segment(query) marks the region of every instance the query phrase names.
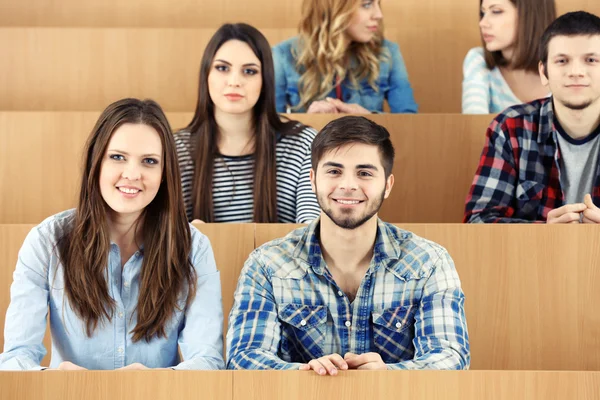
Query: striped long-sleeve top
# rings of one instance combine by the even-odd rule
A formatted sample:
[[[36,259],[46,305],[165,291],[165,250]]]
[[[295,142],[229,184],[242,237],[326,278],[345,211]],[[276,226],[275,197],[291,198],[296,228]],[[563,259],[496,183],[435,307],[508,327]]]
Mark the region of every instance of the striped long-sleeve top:
[[[511,106],[520,104],[523,102],[517,98],[507,83],[498,67],[489,70],[485,61],[483,48],[479,47],[470,50],[465,58],[463,66],[462,101],[462,114],[479,114],[498,113]]]
[[[310,183],[309,173],[311,166],[311,144],[317,132],[309,127],[303,126],[295,130],[298,134],[281,135],[276,144],[276,178],[278,223],[307,223],[320,216],[320,209]],[[253,221],[254,189],[254,155],[236,156],[219,155],[215,158],[212,189],[215,222],[229,222],[244,223]],[[189,220],[193,219],[192,211],[193,207],[192,194],[195,169],[193,154],[193,139],[188,131],[180,131],[175,135],[186,213]]]

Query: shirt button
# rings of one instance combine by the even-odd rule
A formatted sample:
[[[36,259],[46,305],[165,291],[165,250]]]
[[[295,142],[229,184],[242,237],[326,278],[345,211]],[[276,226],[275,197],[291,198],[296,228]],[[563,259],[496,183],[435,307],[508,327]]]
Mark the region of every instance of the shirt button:
[[[123,314],[124,316],[123,312],[119,312],[118,315],[119,318],[123,318]]]
[[[306,325],[306,321],[304,319],[302,320],[301,320],[300,324],[301,326],[305,326]]]
[[[400,327],[401,329],[402,324],[399,322],[398,321],[395,325],[395,327],[399,329]]]
[[[129,282],[124,282],[124,287],[129,287]]]
[[[122,354],[124,351],[123,347],[118,347],[117,352],[120,354]]]
[[[351,322],[350,321],[346,321],[345,324],[345,326],[349,328],[351,326]]]
[[[337,292],[338,296],[341,296],[339,297],[343,296],[343,292],[341,290]]]

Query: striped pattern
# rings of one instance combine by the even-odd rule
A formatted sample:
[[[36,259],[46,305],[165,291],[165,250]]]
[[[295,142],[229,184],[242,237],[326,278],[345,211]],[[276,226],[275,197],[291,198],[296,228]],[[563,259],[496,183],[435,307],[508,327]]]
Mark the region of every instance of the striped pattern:
[[[496,67],[491,70],[486,65],[483,48],[479,47],[470,50],[465,58],[463,66],[462,114],[479,114],[498,113],[509,107],[523,103],[514,94],[509,86],[504,79],[498,67]]]
[[[278,222],[287,223],[307,223],[320,216],[320,209],[310,184],[309,173],[311,165],[311,153],[310,146],[317,132],[309,127],[303,127],[298,134],[281,136],[276,146],[276,157],[277,169],[276,173]],[[215,159],[212,191],[213,198],[215,222],[234,222],[238,223],[253,222],[253,182],[254,157],[249,155],[240,157],[220,156]],[[182,131],[175,134],[184,200],[188,219],[192,221],[192,193],[195,167],[192,155],[192,143],[189,132]]]
[[[330,354],[378,352],[389,369],[467,369],[470,364],[470,350],[464,310],[464,294],[453,262],[445,248],[379,220],[373,256],[370,266],[363,279],[353,302],[349,300],[333,279],[323,259],[318,237],[319,225],[317,220],[306,227],[295,230],[283,238],[272,241],[260,247],[251,254],[240,275],[229,320],[227,343],[228,369],[298,369],[299,364]]]

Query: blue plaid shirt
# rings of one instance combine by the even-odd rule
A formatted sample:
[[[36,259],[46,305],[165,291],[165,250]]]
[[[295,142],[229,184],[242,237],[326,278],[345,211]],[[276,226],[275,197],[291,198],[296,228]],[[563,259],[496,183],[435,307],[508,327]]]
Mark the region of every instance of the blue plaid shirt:
[[[295,230],[283,238],[272,241],[255,250],[246,262],[239,279],[230,316],[227,337],[227,364],[229,369],[298,369],[300,364],[330,354],[378,352],[390,369],[468,369],[470,362],[470,352],[464,309],[464,296],[458,275],[451,258],[443,247],[379,220],[373,257],[353,302],[349,300],[333,279],[323,259],[318,236],[320,220],[316,220],[308,226]]]

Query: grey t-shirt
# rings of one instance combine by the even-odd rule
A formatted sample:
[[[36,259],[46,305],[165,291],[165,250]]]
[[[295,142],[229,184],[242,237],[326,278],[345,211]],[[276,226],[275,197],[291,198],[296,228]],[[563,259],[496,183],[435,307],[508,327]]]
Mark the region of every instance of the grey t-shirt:
[[[561,158],[559,163],[560,175],[560,182],[564,197],[564,204],[570,204],[583,202],[585,194],[592,193],[598,162],[600,147],[600,127],[584,139],[573,139],[568,135],[555,119],[555,125],[558,132],[557,138],[561,154]]]

